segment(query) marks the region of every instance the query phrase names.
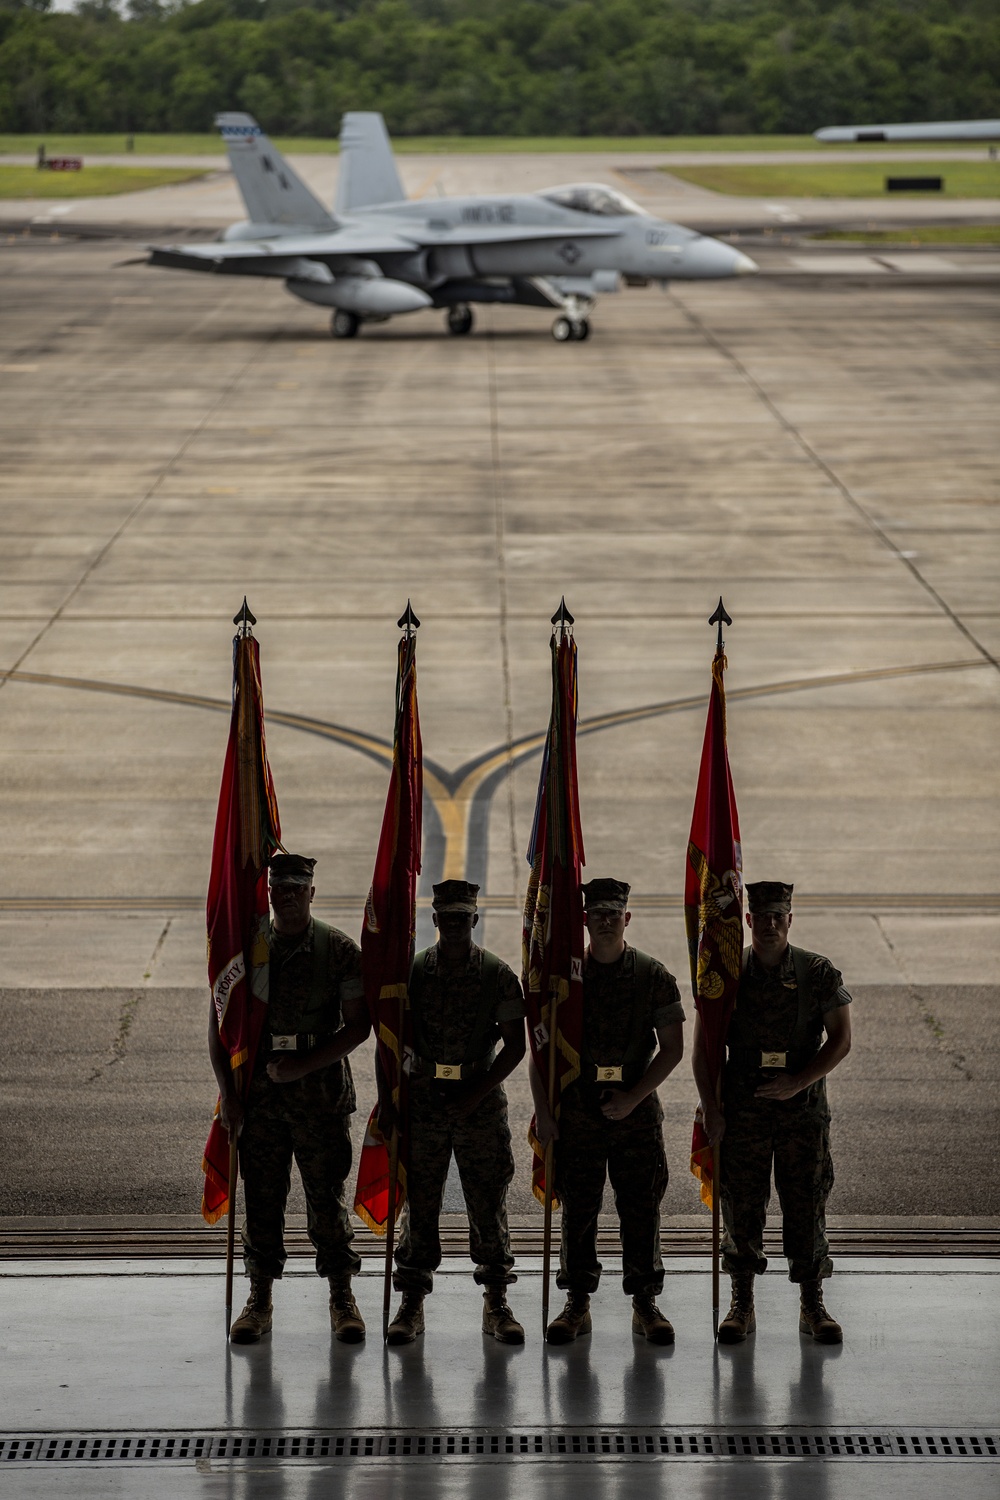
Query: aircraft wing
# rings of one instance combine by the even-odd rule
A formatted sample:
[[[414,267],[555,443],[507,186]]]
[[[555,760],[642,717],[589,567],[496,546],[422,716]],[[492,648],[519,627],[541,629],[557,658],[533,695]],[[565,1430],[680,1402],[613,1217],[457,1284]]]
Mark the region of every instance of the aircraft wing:
[[[616,228],[539,226],[504,224],[436,224],[431,220],[407,225],[405,234],[374,225],[353,225],[328,233],[290,235],[258,240],[151,246],[149,265],[214,273],[286,277],[325,281],[324,268],[341,258],[354,259],[412,253],[422,248],[573,239],[613,238],[619,232]]]
[[[535,226],[528,224],[449,224],[443,221],[439,226],[430,220],[407,230],[422,247],[448,245],[478,245],[520,242],[538,240],[614,238],[621,232],[618,227]]]
[[[234,263],[247,262],[246,270],[261,271],[266,260],[311,257],[325,259],[329,257],[408,253],[418,248],[419,241],[390,232],[360,232],[353,228],[326,234],[295,235],[264,240],[246,240],[149,247],[153,264],[185,265],[192,269],[237,269]]]
[[[814,138],[826,144],[845,143],[1000,140],[1000,118],[919,123],[879,124],[859,126],[837,126],[825,127],[814,132]]]

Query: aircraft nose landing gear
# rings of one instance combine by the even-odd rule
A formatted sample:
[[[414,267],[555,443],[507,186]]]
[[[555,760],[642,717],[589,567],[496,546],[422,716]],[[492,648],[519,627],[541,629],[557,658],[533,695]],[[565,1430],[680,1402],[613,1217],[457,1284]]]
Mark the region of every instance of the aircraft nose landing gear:
[[[461,336],[468,335],[472,331],[474,324],[473,312],[467,304],[458,303],[448,309],[446,317],[446,324],[450,335]]]
[[[590,334],[590,327],[589,320],[585,318],[571,319],[562,315],[554,321],[552,328],[552,337],[558,342],[586,340]]]

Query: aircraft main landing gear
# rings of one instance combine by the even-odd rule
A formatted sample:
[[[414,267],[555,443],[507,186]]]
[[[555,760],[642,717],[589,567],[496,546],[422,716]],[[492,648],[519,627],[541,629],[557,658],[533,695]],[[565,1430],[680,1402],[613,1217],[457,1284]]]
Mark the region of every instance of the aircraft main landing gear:
[[[554,321],[552,328],[552,337],[558,342],[586,340],[590,334],[590,324],[587,318],[572,319],[562,315]]]
[[[339,308],[333,315],[331,321],[331,332],[333,337],[339,339],[353,338],[358,334],[361,320],[355,313]]]
[[[468,335],[472,331],[474,324],[474,317],[471,308],[465,304],[458,303],[449,308],[446,317],[446,325],[450,334],[456,336]]]

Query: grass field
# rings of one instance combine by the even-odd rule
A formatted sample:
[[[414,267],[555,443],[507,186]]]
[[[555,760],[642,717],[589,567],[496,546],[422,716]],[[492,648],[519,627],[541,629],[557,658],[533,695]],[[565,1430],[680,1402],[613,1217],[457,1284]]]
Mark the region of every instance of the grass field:
[[[914,245],[1000,245],[1000,223],[992,225],[897,227],[890,229],[862,231],[853,230],[830,230],[812,235],[810,240],[850,242],[877,245],[897,244]]]
[[[80,171],[62,171],[40,170],[34,167],[13,165],[0,165],[0,200],[38,199],[58,199],[105,196],[137,191],[191,180],[205,174],[192,168],[86,166]]]
[[[612,150],[671,152],[694,151],[825,150],[812,136],[775,135],[757,136],[526,138],[440,136],[393,139],[394,149],[401,154],[444,153],[453,154],[606,152]],[[123,153],[126,149],[125,135],[49,135],[42,131],[36,135],[0,135],[0,154],[33,154],[43,139],[49,155],[66,154],[99,155]],[[134,137],[135,155],[196,154],[217,154],[224,148],[217,133],[199,134],[141,134]],[[275,142],[283,151],[299,153],[336,153],[337,139],[277,137]],[[894,149],[881,143],[875,148],[860,146],[853,149]]]
[[[727,195],[765,197],[840,198],[886,197],[885,178],[892,173],[885,163],[860,162],[847,164],[769,165],[713,165],[663,168],[672,175],[701,187]],[[943,176],[945,189],[940,193],[892,194],[893,197],[918,196],[922,198],[1000,198],[1000,163],[981,160],[960,161],[950,160],[942,162],[907,161],[900,169],[900,176]]]

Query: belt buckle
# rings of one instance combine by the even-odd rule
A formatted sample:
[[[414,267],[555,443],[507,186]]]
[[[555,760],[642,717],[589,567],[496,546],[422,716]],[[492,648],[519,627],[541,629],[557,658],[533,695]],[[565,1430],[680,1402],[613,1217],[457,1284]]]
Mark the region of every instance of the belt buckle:
[[[598,1082],[617,1082],[619,1083],[623,1081],[623,1068],[621,1065],[615,1066],[606,1066],[596,1065],[596,1078]]]
[[[286,1035],[272,1035],[271,1042],[271,1047],[273,1051],[297,1051],[298,1047],[298,1034]]]
[[[761,1051],[761,1068],[766,1069],[785,1069],[787,1065],[786,1061],[787,1053],[784,1051],[773,1051],[771,1052]]]
[[[435,1080],[461,1080],[461,1065],[454,1065],[435,1063],[434,1068],[435,1068],[434,1075]]]

